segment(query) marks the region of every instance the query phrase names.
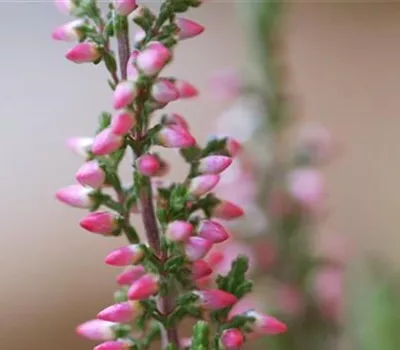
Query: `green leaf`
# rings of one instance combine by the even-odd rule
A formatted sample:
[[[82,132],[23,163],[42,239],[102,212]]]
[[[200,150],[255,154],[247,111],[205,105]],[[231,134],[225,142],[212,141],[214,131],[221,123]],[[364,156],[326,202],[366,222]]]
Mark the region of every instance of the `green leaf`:
[[[212,154],[227,154],[226,147],[226,143],[227,139],[225,138],[220,139],[216,138],[209,141],[204,149],[202,151],[200,156],[205,157]]]
[[[190,349],[192,350],[209,349],[209,328],[208,324],[204,321],[198,321],[194,327],[193,328],[192,343]]]
[[[182,156],[186,161],[186,162],[191,163],[196,160],[200,157],[202,152],[201,149],[196,146],[193,146],[193,147],[181,149],[180,152],[180,153]]]

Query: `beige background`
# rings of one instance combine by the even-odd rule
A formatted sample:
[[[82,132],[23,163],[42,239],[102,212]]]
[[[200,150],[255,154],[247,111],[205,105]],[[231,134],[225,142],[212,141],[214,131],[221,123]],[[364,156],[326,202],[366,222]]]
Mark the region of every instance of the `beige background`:
[[[64,140],[70,135],[84,135],[92,132],[99,110],[110,108],[110,97],[102,67],[76,66],[62,59],[67,44],[50,42],[50,30],[65,19],[54,10],[51,3],[0,2],[0,39],[2,43],[0,66],[0,107],[2,126],[0,130],[2,211],[0,241],[1,246],[0,263],[0,347],[8,350],[89,349],[91,344],[74,336],[75,325],[93,316],[110,301],[115,286],[113,280],[116,271],[102,264],[104,254],[122,242],[104,239],[86,233],[76,224],[84,212],[63,206],[53,200],[53,193],[59,187],[70,183],[81,160],[69,153],[64,146]],[[374,248],[395,259],[398,249],[397,227],[400,204],[400,163],[399,150],[400,110],[399,105],[400,77],[400,4],[379,2],[375,3],[292,3],[287,20],[287,57],[291,90],[296,94],[299,117],[324,122],[344,145],[344,155],[326,170],[331,192],[331,214],[327,224],[328,229],[354,237],[361,250]],[[196,83],[205,94],[197,101],[177,104],[173,109],[187,116],[200,140],[204,140],[216,116],[224,107],[212,101],[206,92],[206,78],[213,70],[226,66],[239,67],[244,57],[241,31],[230,2],[209,3],[189,16],[207,25],[207,32],[196,40],[185,42],[177,52],[177,59],[170,72]]]

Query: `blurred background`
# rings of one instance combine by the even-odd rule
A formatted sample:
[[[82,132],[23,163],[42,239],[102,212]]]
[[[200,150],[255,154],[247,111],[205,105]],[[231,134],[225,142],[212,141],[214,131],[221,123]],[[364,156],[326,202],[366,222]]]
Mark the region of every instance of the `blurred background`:
[[[111,301],[114,285],[115,270],[102,263],[105,254],[123,241],[102,239],[86,233],[76,224],[84,214],[80,211],[67,208],[54,200],[55,190],[72,182],[81,161],[65,148],[65,139],[72,135],[83,136],[92,134],[99,111],[111,109],[110,96],[103,67],[75,66],[62,58],[69,46],[52,42],[50,36],[51,30],[67,19],[55,10],[51,2],[1,1],[0,6],[0,38],[2,45],[0,72],[0,111],[4,121],[0,131],[2,175],[1,187],[2,201],[0,272],[2,279],[0,287],[0,344],[7,350],[88,349],[91,345],[74,334],[75,325],[90,318]],[[354,257],[372,251],[395,266],[399,264],[398,213],[400,209],[400,160],[398,156],[400,120],[399,115],[400,63],[400,4],[395,2],[339,2],[288,2],[283,19],[283,57],[287,88],[292,98],[293,112],[300,121],[321,122],[328,128],[340,145],[340,155],[323,170],[327,180],[329,214],[320,225],[318,233],[337,232],[349,239]],[[171,74],[188,80],[197,86],[202,94],[196,101],[179,103],[169,108],[186,116],[200,142],[213,130],[214,121],[229,105],[225,102],[217,102],[209,97],[207,80],[211,73],[225,67],[240,68],[250,64],[241,22],[237,16],[237,9],[231,1],[210,2],[187,16],[207,26],[204,35],[180,45],[174,62],[169,70]]]

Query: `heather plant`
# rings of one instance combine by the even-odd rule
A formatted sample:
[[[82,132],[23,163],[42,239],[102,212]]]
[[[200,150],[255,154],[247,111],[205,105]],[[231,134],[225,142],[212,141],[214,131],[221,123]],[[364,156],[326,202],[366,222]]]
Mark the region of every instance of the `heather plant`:
[[[55,29],[52,36],[56,40],[77,42],[66,54],[66,59],[78,64],[103,64],[109,73],[110,99],[114,108],[112,112],[102,111],[94,136],[70,138],[67,143],[69,148],[85,160],[76,173],[76,183],[56,191],[57,200],[74,207],[90,211],[79,223],[86,231],[106,237],[126,236],[128,244],[110,252],[105,259],[106,264],[122,269],[115,278],[118,288],[114,295],[114,303],[100,311],[95,318],[78,326],[77,334],[100,343],[95,350],[139,350],[153,348],[160,337],[163,349],[190,349],[194,350],[219,349],[240,349],[249,337],[282,333],[287,326],[274,317],[251,308],[235,307],[252,289],[253,283],[247,278],[248,262],[245,256],[239,255],[234,258],[228,272],[215,276],[215,287],[205,288],[197,281],[213,273],[212,269],[204,259],[211,249],[229,238],[229,234],[219,220],[236,220],[245,214],[239,206],[212,193],[223,173],[232,164],[232,159],[240,150],[240,145],[235,139],[227,137],[212,137],[204,147],[197,143],[185,119],[176,113],[163,114],[162,109],[174,101],[196,97],[198,90],[187,81],[163,75],[163,69],[173,61],[175,47],[203,32],[205,27],[180,15],[201,5],[201,0],[164,0],[157,14],[133,0],[116,0],[109,3],[107,13],[103,14],[95,0],[57,0],[56,5],[61,11],[76,19]],[[156,151],[156,147],[176,149],[188,166],[188,172],[181,182],[171,183],[161,180],[169,173],[169,165]],[[132,156],[132,183],[124,184],[120,176],[120,163],[128,156]],[[195,323],[189,339],[180,334],[182,321],[192,318]],[[131,220],[131,215],[140,215],[145,230],[144,235],[138,233]],[[131,21],[139,27],[133,39],[129,35]],[[114,40],[119,53],[112,50]]]

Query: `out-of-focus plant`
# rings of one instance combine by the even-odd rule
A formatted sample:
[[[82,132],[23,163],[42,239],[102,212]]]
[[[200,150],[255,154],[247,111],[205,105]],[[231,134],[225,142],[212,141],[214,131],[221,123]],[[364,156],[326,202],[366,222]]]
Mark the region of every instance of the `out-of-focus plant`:
[[[395,350],[400,349],[400,283],[398,274],[377,259],[368,259],[367,262],[358,263],[357,266],[351,268],[348,278],[349,293],[346,297],[346,301],[345,308],[348,320],[346,330],[346,338],[348,339],[349,349],[364,350],[371,350],[375,349],[386,350]]]
[[[331,135],[323,126],[315,124],[301,125],[293,142],[287,142],[286,136],[292,131],[295,120],[290,113],[289,102],[285,88],[285,79],[281,53],[280,30],[283,5],[281,1],[239,3],[247,32],[248,56],[244,79],[240,79],[231,72],[216,75],[212,80],[213,91],[219,91],[221,97],[235,100],[230,108],[217,121],[217,132],[227,133],[246,144],[217,188],[217,193],[242,206],[246,213],[246,218],[239,223],[230,226],[234,239],[217,248],[209,257],[210,264],[218,270],[224,271],[236,254],[244,254],[249,257],[250,271],[259,282],[254,294],[245,303],[262,307],[278,315],[288,323],[290,332],[276,339],[268,339],[262,344],[270,349],[308,350],[313,349],[334,349],[340,334],[344,267],[346,260],[345,250],[340,237],[325,237],[321,249],[316,250],[314,232],[318,223],[325,214],[325,181],[319,167],[330,161],[335,149]]]

